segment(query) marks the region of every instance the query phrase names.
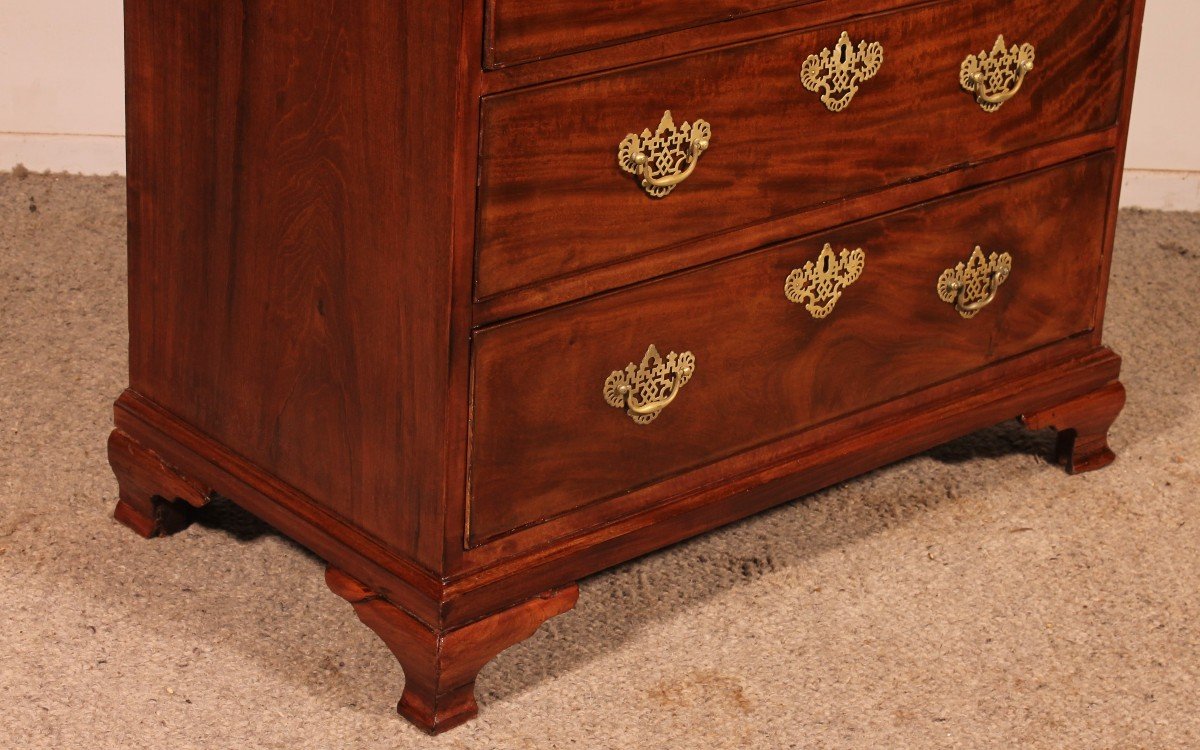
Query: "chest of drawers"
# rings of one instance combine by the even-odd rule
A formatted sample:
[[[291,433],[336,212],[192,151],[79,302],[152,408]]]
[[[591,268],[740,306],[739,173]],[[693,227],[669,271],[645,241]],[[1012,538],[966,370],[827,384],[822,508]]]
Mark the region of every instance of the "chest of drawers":
[[[1124,402],[1119,358],[1101,344],[1104,305],[1143,0],[753,0],[600,2],[596,0],[127,1],[130,246],[130,388],[118,399],[108,453],[121,488],[116,518],[147,537],[182,529],[192,508],[225,496],[328,560],[327,582],[395,652],[407,679],[398,710],[428,731],[446,730],[475,714],[474,679],[486,662],[574,604],[579,578],[1008,418],[1059,431],[1059,458],[1072,472],[1099,468],[1114,459],[1105,439]]]

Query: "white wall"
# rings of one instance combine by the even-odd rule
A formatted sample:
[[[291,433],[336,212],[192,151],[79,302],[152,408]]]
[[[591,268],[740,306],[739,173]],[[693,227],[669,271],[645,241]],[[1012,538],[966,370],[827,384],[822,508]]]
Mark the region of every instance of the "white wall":
[[[1200,7],[1195,0],[1148,0],[1127,160],[1127,173],[1122,199],[1123,204],[1155,208],[1200,210],[1200,106]]]
[[[0,0],[0,170],[22,163],[31,169],[105,174],[125,171],[122,0]]]
[[[0,0],[0,170],[21,162],[31,169],[105,174],[124,171],[122,55],[122,0]],[[1200,211],[1200,94],[1200,9],[1195,0],[1149,0],[1144,36],[1123,204]]]

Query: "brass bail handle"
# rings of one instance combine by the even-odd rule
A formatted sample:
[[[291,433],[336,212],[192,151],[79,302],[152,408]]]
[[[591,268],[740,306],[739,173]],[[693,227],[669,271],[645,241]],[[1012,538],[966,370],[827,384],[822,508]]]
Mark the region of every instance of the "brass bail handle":
[[[1034,64],[1031,60],[1020,63],[1014,76],[1015,85],[1008,89],[996,94],[987,94],[986,76],[981,72],[973,73],[973,79],[975,83],[975,92],[977,100],[981,103],[999,105],[1013,98],[1020,90],[1028,73],[1033,70]]]
[[[1013,98],[1021,89],[1029,73],[1033,70],[1036,53],[1034,46],[1030,44],[1015,45],[1008,49],[1002,34],[997,40],[991,52],[981,52],[967,57],[962,64],[960,74],[962,87],[973,94],[977,102],[985,111],[994,112],[1003,104]]]
[[[970,258],[943,272],[938,281],[937,289],[939,297],[946,303],[952,303],[962,318],[971,319],[995,301],[1000,287],[1007,281],[1012,271],[1013,259],[1010,253],[993,253],[989,256],[985,255],[980,246],[976,246]]]
[[[989,291],[985,298],[972,302],[967,302],[967,285],[952,281],[951,288],[957,291],[955,307],[961,314],[975,314],[987,307],[995,300],[1001,285],[1007,279],[1007,272],[998,270],[989,274]]]
[[[618,163],[623,170],[637,177],[643,190],[653,198],[665,197],[694,173],[702,155],[711,145],[712,129],[707,121],[700,119],[676,127],[671,112],[667,109],[654,133],[647,127],[641,134],[629,133],[621,143],[618,152]]]
[[[648,402],[644,404],[638,403],[631,387],[627,384],[619,386],[618,391],[624,396],[624,405],[628,412],[635,415],[642,416],[656,415],[672,403],[679,394],[681,381],[690,377],[693,371],[689,365],[673,373],[670,395],[664,399]]]
[[[639,365],[630,362],[624,369],[613,371],[605,381],[603,388],[604,399],[611,407],[623,409],[635,423],[645,425],[651,422],[676,400],[681,390],[695,373],[695,356],[690,352],[677,353],[673,351],[664,357],[651,344]]]
[[[698,139],[691,143],[688,158],[688,165],[685,170],[662,177],[654,177],[648,164],[650,158],[644,153],[638,153],[634,159],[638,167],[638,174],[641,178],[643,187],[653,187],[664,188],[673,187],[685,181],[695,170],[699,162],[699,157],[709,146],[709,141],[705,139]]]

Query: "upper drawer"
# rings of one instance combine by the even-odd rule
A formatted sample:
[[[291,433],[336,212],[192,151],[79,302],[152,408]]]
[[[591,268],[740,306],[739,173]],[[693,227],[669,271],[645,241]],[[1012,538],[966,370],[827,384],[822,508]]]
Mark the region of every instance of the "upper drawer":
[[[640,37],[734,18],[759,12],[812,3],[817,0],[711,0],[701,3],[676,0],[628,0],[616,3],[591,0],[489,0],[487,33],[487,61],[490,66],[497,67],[615,43]]]
[[[1130,14],[1129,0],[959,0],[858,19],[845,27],[855,44],[864,39],[882,46],[883,65],[837,113],[801,83],[805,59],[837,44],[843,27],[811,29],[570,81],[487,97],[483,101],[476,293],[479,300],[685,243],[703,242],[729,232],[793,214],[804,209],[1042,143],[1107,128],[1118,121]],[[652,198],[618,163],[618,149],[627,135],[655,129],[669,108],[677,126],[702,118],[712,127],[710,141],[689,177],[666,197]],[[961,67],[969,55],[992,49],[1001,33],[1009,46],[1031,44],[1036,50],[1035,66],[1016,95],[993,112],[986,111],[962,85]]]

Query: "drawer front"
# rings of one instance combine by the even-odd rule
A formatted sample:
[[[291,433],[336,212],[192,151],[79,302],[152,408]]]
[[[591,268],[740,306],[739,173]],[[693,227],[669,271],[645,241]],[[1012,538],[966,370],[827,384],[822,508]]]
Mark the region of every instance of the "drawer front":
[[[1105,216],[1115,158],[1109,153],[864,222],[478,332],[475,342],[470,541],[474,544],[794,434],[810,427],[1092,329],[1097,308]],[[650,390],[637,366],[652,344],[667,361]],[[967,263],[977,245],[984,250],[983,262],[957,273],[958,263]],[[1011,273],[996,276],[1009,253]],[[629,410],[620,386],[630,386]],[[820,258],[826,242],[834,252]]]
[[[749,15],[754,13],[812,3],[817,0],[711,0],[701,3],[676,0],[634,0],[618,3],[589,0],[492,0],[489,4],[487,39],[488,61],[493,68],[611,44],[646,36]]]
[[[845,26],[858,54],[858,41],[879,42],[883,63],[837,113],[802,83],[805,57],[838,44],[842,26],[805,31],[568,82],[484,99],[476,293],[480,299],[764,222],[812,207],[1035,145],[1109,127],[1118,121],[1130,8],[1127,0],[973,0],[942,3],[855,20]],[[690,175],[663,197],[654,198],[618,164],[618,150],[626,136],[657,128],[669,108],[677,131],[698,118],[708,124],[708,148],[693,155],[694,140],[678,134],[676,171]],[[1014,96],[993,112],[986,111],[962,85],[962,67],[967,56],[991,49],[1001,33],[1009,46],[1033,44],[1037,59]],[[870,47],[857,69],[870,65]]]

